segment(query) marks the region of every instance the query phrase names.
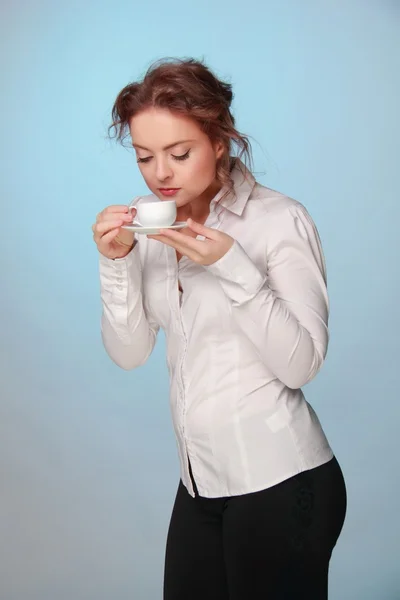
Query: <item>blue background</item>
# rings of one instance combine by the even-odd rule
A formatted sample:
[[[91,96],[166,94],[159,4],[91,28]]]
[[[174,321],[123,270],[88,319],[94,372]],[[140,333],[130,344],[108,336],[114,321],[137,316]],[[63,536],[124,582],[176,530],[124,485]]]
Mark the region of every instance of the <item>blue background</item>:
[[[146,192],[132,154],[105,139],[110,110],[116,94],[126,83],[141,76],[152,61],[165,56],[204,58],[217,74],[235,84],[234,110],[239,128],[254,139],[255,171],[259,181],[303,201],[319,227],[327,259],[331,305],[331,344],[325,368],[304,392],[317,411],[345,473],[349,497],[348,519],[331,563],[331,600],[394,600],[400,598],[399,455],[398,447],[399,297],[398,239],[399,209],[400,4],[394,0],[271,0],[180,2],[97,2],[22,0],[1,9],[1,212],[0,259],[1,263],[0,544],[0,600],[152,600],[161,597],[164,543],[179,474],[168,404],[168,385],[162,333],[147,365],[133,372],[123,372],[110,361],[101,344],[97,254],[90,227],[100,209],[111,203],[127,203],[134,195]]]

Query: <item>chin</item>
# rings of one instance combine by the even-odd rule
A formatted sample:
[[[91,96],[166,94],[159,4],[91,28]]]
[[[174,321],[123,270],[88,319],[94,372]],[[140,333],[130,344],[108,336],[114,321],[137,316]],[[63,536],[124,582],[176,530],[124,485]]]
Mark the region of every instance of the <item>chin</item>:
[[[171,199],[175,199],[177,207],[181,207],[185,206],[191,202],[191,199],[183,198],[179,198],[179,197],[177,198],[173,198]]]

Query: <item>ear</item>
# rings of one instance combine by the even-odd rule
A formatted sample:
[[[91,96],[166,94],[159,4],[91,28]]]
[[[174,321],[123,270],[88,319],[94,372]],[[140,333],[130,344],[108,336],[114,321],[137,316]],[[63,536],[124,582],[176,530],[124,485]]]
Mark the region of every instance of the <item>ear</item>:
[[[225,151],[225,147],[223,143],[221,141],[217,141],[214,145],[214,149],[216,156],[217,159],[220,159],[223,155]]]

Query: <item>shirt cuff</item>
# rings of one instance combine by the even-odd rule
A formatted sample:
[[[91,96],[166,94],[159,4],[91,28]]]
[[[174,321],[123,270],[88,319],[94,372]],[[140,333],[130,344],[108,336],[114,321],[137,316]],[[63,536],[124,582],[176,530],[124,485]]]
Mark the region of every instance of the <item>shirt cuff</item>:
[[[139,292],[141,288],[141,270],[138,243],[126,257],[114,260],[107,258],[100,254],[99,257],[99,269],[101,288],[101,293],[103,300],[106,304],[111,304],[122,309],[126,304],[128,297],[132,294],[131,290],[135,290]]]
[[[220,259],[214,263],[205,267],[206,269],[217,277],[225,293],[233,302],[233,304],[238,306],[247,302],[253,299],[264,285],[266,281],[267,277],[262,274],[246,253],[240,244],[235,240],[233,244],[226,254]]]

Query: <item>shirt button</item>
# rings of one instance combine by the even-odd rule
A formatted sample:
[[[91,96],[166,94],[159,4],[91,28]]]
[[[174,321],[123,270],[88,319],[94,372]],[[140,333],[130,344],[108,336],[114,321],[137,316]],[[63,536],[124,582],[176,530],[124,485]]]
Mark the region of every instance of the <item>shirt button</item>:
[[[117,288],[120,292],[121,291],[123,290],[123,286],[122,285],[118,285]]]
[[[123,280],[120,276],[119,278],[118,276],[117,281],[119,284],[123,283]]]

